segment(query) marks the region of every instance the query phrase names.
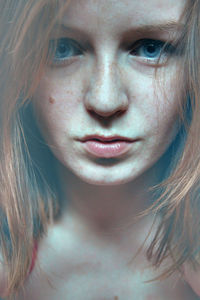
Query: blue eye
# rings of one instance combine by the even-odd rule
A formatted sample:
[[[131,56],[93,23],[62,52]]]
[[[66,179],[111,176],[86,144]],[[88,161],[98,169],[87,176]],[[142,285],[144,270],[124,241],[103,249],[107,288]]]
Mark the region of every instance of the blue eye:
[[[62,38],[55,40],[51,40],[49,46],[49,50],[52,56],[54,61],[60,61],[71,58],[71,57],[81,55],[82,53],[80,46],[75,41],[68,38]]]
[[[147,39],[143,39],[145,40],[140,40],[140,41],[136,43],[135,47],[131,50],[131,54],[136,56],[140,56],[145,58],[154,60],[159,58],[162,53],[164,54],[168,54],[173,53],[175,49],[174,48],[171,44],[166,44],[165,42],[157,40]]]

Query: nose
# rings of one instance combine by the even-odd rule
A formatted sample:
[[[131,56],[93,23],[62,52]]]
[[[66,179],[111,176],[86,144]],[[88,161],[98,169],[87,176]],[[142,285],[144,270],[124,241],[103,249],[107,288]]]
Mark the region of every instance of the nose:
[[[94,64],[92,72],[89,75],[90,78],[87,92],[85,98],[85,106],[87,110],[98,116],[106,118],[122,113],[126,111],[128,107],[128,97],[125,91],[122,81],[122,73],[117,63],[104,55],[101,59]]]

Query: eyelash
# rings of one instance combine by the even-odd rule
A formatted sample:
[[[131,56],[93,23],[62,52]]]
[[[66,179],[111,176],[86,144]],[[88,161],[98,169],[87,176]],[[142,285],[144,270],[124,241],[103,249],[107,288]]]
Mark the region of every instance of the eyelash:
[[[64,63],[69,60],[73,57],[82,55],[84,50],[79,45],[77,42],[71,39],[67,38],[60,38],[56,40],[50,40],[49,45],[49,55],[54,64],[60,64]],[[66,53],[66,51],[71,52],[68,56]],[[58,52],[59,50],[60,52],[60,53]]]
[[[161,65],[163,62],[163,58],[165,59],[171,55],[175,55],[176,48],[170,43],[165,42],[160,40],[150,39],[141,39],[133,44],[128,50],[130,55],[135,57],[139,57],[139,58],[147,63],[152,64],[158,64],[158,60]],[[75,56],[79,56],[83,55],[84,50],[77,42],[72,39],[66,38],[60,38],[56,40],[50,40],[49,47],[49,54],[51,58],[53,65],[62,65],[72,60]],[[153,54],[153,50],[157,51],[155,56],[155,58]],[[149,51],[149,58],[147,52],[147,51]]]
[[[175,55],[176,51],[176,47],[171,44],[172,43],[161,41],[162,40],[146,39],[142,39],[134,43],[130,49],[130,54],[134,56],[137,56],[149,63],[151,64],[155,64],[159,62],[161,65],[170,55]],[[146,56],[148,56],[147,51],[149,51],[149,57]],[[153,56],[153,53],[153,52],[157,51],[155,55],[155,52]],[[140,52],[143,51],[143,54]],[[145,57],[145,53],[146,51],[146,55]]]

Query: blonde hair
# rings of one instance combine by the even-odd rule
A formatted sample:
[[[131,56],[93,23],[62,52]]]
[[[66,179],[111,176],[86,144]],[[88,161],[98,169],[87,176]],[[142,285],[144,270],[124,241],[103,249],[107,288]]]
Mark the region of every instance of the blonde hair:
[[[22,287],[30,269],[34,243],[39,240],[46,231],[49,223],[59,217],[61,206],[59,199],[60,188],[59,183],[52,179],[54,167],[54,156],[44,142],[35,122],[30,100],[40,80],[48,54],[48,44],[52,28],[63,10],[59,0],[16,0],[0,0],[0,89],[1,93],[0,110],[0,230],[0,243],[5,266],[8,272],[8,292],[11,296],[16,290]],[[171,171],[164,182],[155,188],[163,192],[161,194],[150,209],[163,217],[150,247],[147,252],[148,258],[153,260],[154,266],[159,266],[166,257],[172,257],[173,262],[162,276],[168,276],[176,270],[187,260],[197,264],[200,246],[199,238],[200,234],[199,201],[198,197],[199,185],[200,156],[199,152],[200,146],[199,132],[200,123],[198,119],[200,114],[200,68],[198,63],[200,59],[199,43],[200,39],[200,0],[188,0],[183,16],[184,20],[183,32],[179,41],[182,53],[181,70],[184,79],[180,89],[179,110],[180,118],[183,122],[180,138],[184,141],[184,148],[180,155],[175,147]]]

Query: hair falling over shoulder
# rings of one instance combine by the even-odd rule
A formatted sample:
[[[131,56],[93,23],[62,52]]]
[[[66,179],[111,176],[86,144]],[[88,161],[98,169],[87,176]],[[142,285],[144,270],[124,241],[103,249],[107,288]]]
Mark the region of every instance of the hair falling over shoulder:
[[[1,97],[0,106],[0,126],[1,130],[0,139],[0,216],[0,243],[4,264],[8,274],[7,283],[7,294],[10,295],[21,286],[29,273],[34,245],[46,230],[47,226],[58,214],[57,200],[58,196],[58,189],[49,166],[53,166],[53,157],[45,144],[42,140],[34,120],[31,107],[31,96],[39,80],[47,56],[47,46],[48,38],[60,9],[58,1],[12,0],[2,0],[0,4],[0,82]]]
[[[36,124],[31,105],[31,98],[38,84],[48,57],[48,44],[53,27],[64,10],[59,0],[0,0],[0,7],[0,149],[0,244],[3,261],[8,275],[7,282],[8,286],[7,294],[11,295],[22,287],[30,269],[34,245],[45,233],[49,224],[58,217],[60,211],[59,194],[59,183],[53,178],[54,170],[54,158],[41,136]],[[182,148],[172,145],[170,170],[164,181],[154,189],[160,191],[156,201],[148,211],[152,210],[158,215],[162,215],[161,221],[156,234],[147,253],[148,257],[155,266],[159,266],[167,257],[171,257],[173,262],[160,277],[168,276],[181,267],[185,261],[190,261],[195,267],[200,261],[200,203],[199,199],[200,165],[200,140],[199,136],[200,128],[199,116],[200,112],[200,63],[200,31],[200,0],[188,0],[180,22],[184,24],[181,36],[177,42],[182,53],[180,67],[179,82],[176,86],[180,86],[177,96],[180,118],[182,124],[179,137]],[[62,5],[67,6],[68,0]]]

